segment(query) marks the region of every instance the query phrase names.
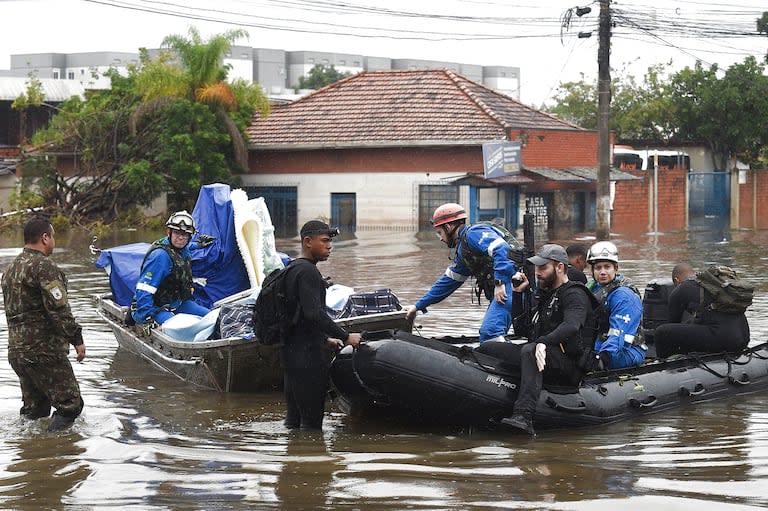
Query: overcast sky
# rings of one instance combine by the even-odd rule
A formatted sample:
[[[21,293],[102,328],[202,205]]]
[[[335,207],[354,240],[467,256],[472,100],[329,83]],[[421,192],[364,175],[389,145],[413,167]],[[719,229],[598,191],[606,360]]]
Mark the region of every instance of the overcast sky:
[[[597,37],[598,3],[553,0],[291,0],[0,0],[0,69],[10,69],[10,54],[54,52],[120,51],[136,52],[139,47],[158,48],[166,34],[186,35],[189,26],[197,26],[204,38],[235,28],[244,28],[250,37],[237,43],[246,46],[292,50],[311,50],[399,58],[413,58],[487,65],[515,66],[521,69],[521,101],[537,106],[552,99],[560,82],[580,79],[583,72],[589,80],[597,75]],[[622,69],[639,77],[649,65],[672,61],[675,70],[699,60],[725,68],[751,54],[761,60],[768,48],[768,36],[756,35],[756,20],[768,7],[766,0],[666,0],[629,0],[612,2],[615,24],[612,39],[611,65],[616,76]],[[579,17],[572,8],[590,5],[592,12]],[[577,38],[579,32],[592,33],[591,38]]]

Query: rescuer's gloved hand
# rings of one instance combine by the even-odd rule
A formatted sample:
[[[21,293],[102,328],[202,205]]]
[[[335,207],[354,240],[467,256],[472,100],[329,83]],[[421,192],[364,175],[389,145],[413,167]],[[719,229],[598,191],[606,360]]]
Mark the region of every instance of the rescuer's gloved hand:
[[[611,357],[609,353],[605,351],[598,353],[597,357],[598,361],[597,366],[598,366],[598,370],[603,371],[610,369],[611,361]]]
[[[204,234],[202,234],[197,238],[197,243],[200,248],[205,248],[213,244],[216,238],[212,236]]]

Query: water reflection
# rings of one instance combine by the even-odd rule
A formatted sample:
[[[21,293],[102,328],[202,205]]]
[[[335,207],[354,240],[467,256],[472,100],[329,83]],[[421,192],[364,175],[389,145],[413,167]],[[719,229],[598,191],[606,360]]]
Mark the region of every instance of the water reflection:
[[[336,458],[330,455],[322,433],[300,432],[292,432],[289,436],[281,470],[276,485],[276,495],[283,509],[294,509],[298,510],[331,508],[328,501],[330,497],[333,479],[340,466]]]
[[[117,350],[113,335],[93,310],[89,294],[106,291],[106,277],[94,268],[87,248],[91,237],[61,233],[54,258],[69,274],[74,313],[84,327],[89,358],[74,366],[87,406],[70,435],[48,435],[42,426],[22,421],[17,415],[21,402],[17,378],[6,362],[0,363],[0,507],[18,509],[60,508],[221,509],[603,509],[694,508],[707,510],[756,509],[768,506],[765,490],[768,470],[768,398],[758,395],[702,404],[601,428],[544,432],[535,439],[492,432],[410,429],[389,421],[362,421],[334,412],[327,416],[324,435],[292,434],[281,425],[284,412],[281,393],[225,394],[196,390],[133,355]],[[719,261],[741,269],[759,291],[748,315],[754,337],[763,339],[768,325],[768,258],[763,251],[768,233],[736,231],[726,240],[698,233],[614,238],[621,255],[621,271],[640,284],[669,273],[678,260],[689,260],[696,266]],[[415,301],[450,262],[450,252],[433,236],[416,239],[410,233],[359,233],[356,239],[335,243],[332,257],[319,268],[336,281],[364,290],[391,287],[405,304]],[[425,335],[473,333],[482,320],[485,305],[472,304],[471,286],[466,285],[417,321]],[[155,239],[160,233],[129,233],[100,241],[101,246]],[[0,267],[4,267],[18,252],[13,239],[0,241]],[[0,313],[0,361],[6,360],[7,337],[4,313]],[[278,247],[295,255],[298,243],[282,240]],[[589,245],[590,235],[575,235],[573,240],[554,240],[566,244],[578,240]]]
[[[78,445],[79,435],[75,433],[62,436],[51,436],[46,433],[46,425],[41,421],[29,421],[17,418],[6,421],[4,429],[2,453],[3,459],[7,460],[1,477],[0,490],[0,500],[9,508],[22,510],[55,509],[68,500],[69,493],[91,475],[90,468],[80,459],[84,449]]]

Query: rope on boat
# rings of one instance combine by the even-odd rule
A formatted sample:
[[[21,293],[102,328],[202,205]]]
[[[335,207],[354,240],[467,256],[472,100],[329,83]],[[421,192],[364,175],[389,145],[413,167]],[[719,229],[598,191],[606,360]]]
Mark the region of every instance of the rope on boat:
[[[727,379],[732,378],[731,373],[734,365],[737,366],[747,365],[751,361],[753,357],[762,360],[768,360],[768,356],[760,355],[758,351],[766,348],[767,344],[762,344],[744,351],[740,353],[735,357],[730,356],[726,353],[723,354],[723,359],[727,364],[728,369],[726,374],[722,374],[707,365],[707,363],[698,356],[692,356],[699,367],[722,379]],[[746,357],[746,360],[742,361],[737,360],[742,356]]]

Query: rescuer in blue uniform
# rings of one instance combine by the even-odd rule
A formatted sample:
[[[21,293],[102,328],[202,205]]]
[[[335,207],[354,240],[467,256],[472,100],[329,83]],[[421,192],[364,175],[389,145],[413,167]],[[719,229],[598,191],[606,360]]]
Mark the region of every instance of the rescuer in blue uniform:
[[[511,248],[501,231],[488,224],[465,225],[468,216],[463,207],[454,203],[446,203],[437,208],[433,215],[432,224],[442,242],[450,248],[456,248],[456,254],[453,262],[431,287],[415,304],[408,307],[406,317],[410,322],[415,318],[417,311],[427,312],[427,307],[443,300],[461,286],[468,277],[474,276],[478,285],[490,302],[479,330],[479,342],[491,340],[503,341],[512,324],[512,278],[517,272],[517,267],[509,257]]]
[[[161,325],[177,313],[183,313],[204,316],[211,311],[192,300],[193,289],[191,264],[190,241],[195,231],[194,219],[187,211],[179,211],[170,216],[166,224],[166,237],[153,243],[143,261],[140,278],[137,283],[132,305],[132,316],[135,322],[143,325],[155,323]],[[202,248],[213,241],[209,236],[201,236],[194,248]]]
[[[629,280],[618,273],[619,258],[616,246],[612,242],[603,241],[593,244],[587,255],[587,261],[592,267],[593,282],[589,286],[602,305],[598,313],[598,334],[594,347],[601,369],[616,369],[637,366],[644,360],[647,348],[642,339],[641,323],[642,315],[642,303],[639,293]]]

